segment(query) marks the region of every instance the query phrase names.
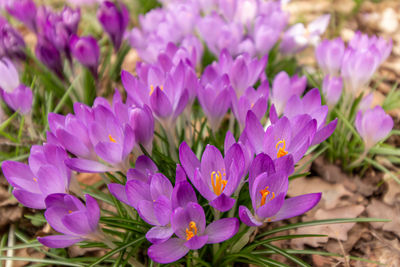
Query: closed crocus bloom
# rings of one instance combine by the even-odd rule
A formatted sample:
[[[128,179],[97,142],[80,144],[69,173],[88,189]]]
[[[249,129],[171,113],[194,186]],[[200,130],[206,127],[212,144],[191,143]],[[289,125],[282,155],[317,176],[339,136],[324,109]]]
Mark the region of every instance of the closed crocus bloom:
[[[342,92],[343,84],[342,79],[341,77],[326,75],[323,81],[322,90],[325,96],[326,102],[329,107],[333,107],[339,100],[341,96]]]
[[[345,46],[343,41],[341,38],[337,38],[333,40],[323,40],[317,47],[315,52],[317,61],[324,74],[334,75],[338,75],[342,64],[342,60],[344,55],[345,50]]]
[[[0,23],[0,57],[2,58],[6,57],[12,59],[17,58],[24,61],[26,57],[25,52],[26,46],[23,38],[18,31],[13,28],[10,24],[5,21]]]
[[[1,74],[0,81],[0,88],[6,92],[6,93],[10,93],[14,91],[14,89],[18,87],[20,83],[19,81],[19,77],[18,72],[13,63],[7,58],[4,58],[0,60],[0,76]]]
[[[33,0],[19,0],[17,1],[9,1],[9,2],[6,6],[7,11],[13,16],[22,22],[30,29],[33,31],[37,31],[36,22],[36,15],[37,11],[36,6]]]
[[[268,82],[266,79],[256,90],[250,86],[246,91],[238,100],[235,94],[232,97],[232,109],[234,114],[236,118],[239,123],[240,129],[243,130],[245,126],[246,117],[249,110],[252,110],[259,120],[265,115],[268,105],[268,101],[269,87]]]
[[[75,10],[69,7],[64,7],[64,9],[62,10],[60,15],[62,19],[64,25],[67,29],[69,34],[76,34],[80,20],[81,16],[80,12],[80,8]]]
[[[198,203],[190,202],[184,207],[179,207],[173,211],[171,222],[171,226],[177,237],[174,237],[169,239],[163,243],[152,245],[148,250],[148,254],[151,259],[159,263],[170,263],[178,260],[186,255],[191,250],[196,250],[201,248],[206,244],[219,243],[229,239],[237,233],[239,226],[239,222],[237,218],[226,218],[215,221],[206,226],[206,220],[203,208]]]
[[[44,245],[51,248],[62,248],[70,246],[78,242],[85,240],[101,241],[102,235],[100,232],[98,225],[100,217],[100,209],[96,200],[87,194],[85,195],[86,201],[86,206],[78,199],[72,195],[62,194],[54,194],[46,197],[46,210],[44,214],[46,221],[58,232],[62,235],[54,235],[43,237],[38,237],[38,241]]]
[[[342,76],[345,88],[349,93],[353,95],[357,95],[368,83],[372,77],[372,76],[378,67],[380,58],[380,55],[378,51],[375,47],[369,48],[371,49],[360,51],[362,50],[355,50],[351,48],[348,48],[345,53],[342,64],[341,75]]]
[[[223,212],[230,210],[233,206],[236,200],[230,197],[236,190],[243,178],[245,165],[245,158],[241,146],[238,144],[231,146],[224,157],[217,148],[211,145],[207,145],[200,162],[187,144],[184,142],[180,145],[179,152],[179,156],[182,166],[192,183],[202,196],[208,200],[211,206],[220,211]]]
[[[365,112],[367,110],[371,108],[372,108],[373,97],[374,97],[373,93],[370,93],[364,97],[360,102],[359,106],[358,107],[359,111]]]
[[[0,91],[3,99],[9,107],[15,111],[18,111],[23,115],[30,113],[32,106],[33,96],[32,92],[30,88],[22,84],[17,87],[11,92]]]
[[[97,68],[99,63],[100,49],[98,45],[97,40],[91,36],[79,37],[74,35],[70,38],[69,45],[72,54],[80,63],[88,68],[92,73],[95,77],[97,74]]]
[[[45,200],[48,195],[56,193],[67,193],[70,181],[70,170],[65,166],[64,162],[68,157],[66,152],[60,147],[48,144],[41,147],[39,146],[33,146],[31,150],[31,154],[29,158],[29,165],[18,162],[8,161],[3,162],[2,166],[2,170],[8,182],[14,187],[13,194],[20,203],[28,207],[38,209],[42,209],[46,208],[45,204]]]
[[[389,134],[393,127],[393,119],[379,106],[374,107],[376,108],[366,110],[363,114],[362,110],[358,112],[355,121],[355,125],[358,132],[364,141],[366,149],[365,150],[367,151],[377,143],[384,138]]]
[[[296,197],[285,199],[287,192],[289,183],[287,174],[285,170],[274,170],[274,166],[270,164],[264,164],[264,166],[270,166],[266,172],[259,174],[249,188],[254,214],[245,206],[239,206],[239,216],[242,222],[249,226],[261,226],[266,222],[270,222],[282,220],[294,217],[302,214],[313,208],[320,201],[321,193],[314,193],[302,195]],[[292,168],[291,166],[287,166],[287,168]]]
[[[392,49],[392,41],[391,39],[388,41],[381,37],[378,37],[374,35],[370,37],[366,34],[363,34],[359,31],[357,31],[349,43],[349,47],[350,47],[356,50],[363,51],[371,49],[372,47],[378,51],[377,55],[379,63],[380,64],[387,59],[388,55],[389,56]]]
[[[154,134],[154,118],[152,114],[151,109],[146,105],[144,105],[143,108],[137,107],[131,109],[129,115],[130,125],[132,129],[137,143],[142,145],[149,151],[151,151]]]
[[[286,72],[282,71],[275,77],[272,84],[271,101],[275,108],[278,115],[279,116],[282,114],[286,106],[286,104],[290,97],[294,95],[298,96],[302,95],[305,89],[307,84],[307,80],[305,76],[301,77],[294,75],[293,77],[289,77],[289,76]]]
[[[277,42],[279,38],[287,23],[288,18],[287,14],[281,11],[276,11],[266,16],[259,16],[256,18],[253,33],[253,37],[257,54],[260,57],[267,55],[269,52]]]
[[[319,144],[326,139],[332,134],[336,127],[337,123],[337,119],[336,119],[325,125],[328,112],[328,106],[324,105],[321,105],[321,96],[318,88],[315,88],[310,91],[302,98],[298,96],[292,96],[289,100],[285,109],[284,114],[286,116],[291,120],[296,117],[300,115],[306,114],[317,121],[317,131],[312,141],[311,145]]]
[[[115,50],[119,50],[126,28],[129,23],[129,14],[128,10],[124,4],[118,2],[118,6],[112,2],[108,1],[104,1],[100,6],[97,13],[97,17],[101,24],[102,24],[103,28],[108,34],[110,38],[114,45]]]
[[[42,38],[39,38],[38,42],[35,49],[35,53],[39,60],[51,70],[55,72],[59,77],[63,77],[63,66],[60,53],[56,46],[53,44],[47,41]]]

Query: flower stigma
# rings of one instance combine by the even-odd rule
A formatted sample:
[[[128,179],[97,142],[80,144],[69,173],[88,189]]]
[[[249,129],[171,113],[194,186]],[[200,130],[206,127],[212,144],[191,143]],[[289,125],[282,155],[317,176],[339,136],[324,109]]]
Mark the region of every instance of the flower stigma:
[[[37,182],[37,178],[34,177],[33,180],[35,182]]]
[[[211,181],[214,193],[219,196],[224,190],[227,183],[227,180],[223,180],[222,177],[222,176],[226,176],[226,174],[224,170],[222,171],[224,171],[222,175],[220,171],[216,172],[214,170],[211,174]]]
[[[272,192],[272,193],[268,190],[269,186],[267,186],[262,190],[260,190],[260,194],[262,195],[261,202],[261,206],[262,206],[266,203],[266,199],[269,194],[272,194],[271,198],[267,201],[270,201],[274,199],[275,197],[275,192]]]
[[[153,85],[150,85],[150,91],[149,96],[151,96],[154,92],[155,89]],[[163,90],[163,86],[161,84],[160,88],[162,92]]]
[[[190,240],[192,238],[196,235],[197,235],[197,230],[196,223],[194,221],[190,221],[189,226],[190,227],[186,228],[186,240]]]
[[[285,150],[286,144],[285,139],[283,139],[279,141],[276,145],[276,149],[278,150],[277,154],[277,158],[278,158],[282,157],[288,154],[288,151]],[[279,145],[283,144],[282,145],[282,146]]]
[[[108,135],[108,136],[108,137],[111,142],[116,143],[118,142],[111,136],[111,134]]]

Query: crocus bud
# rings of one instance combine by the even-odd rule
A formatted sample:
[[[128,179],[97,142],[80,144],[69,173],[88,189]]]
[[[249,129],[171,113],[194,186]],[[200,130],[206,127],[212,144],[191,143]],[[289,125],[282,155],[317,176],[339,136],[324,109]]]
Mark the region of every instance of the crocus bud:
[[[59,50],[51,43],[45,40],[40,38],[36,46],[35,51],[36,55],[40,61],[50,69],[54,71],[58,76],[62,77],[62,72],[63,68],[62,64],[61,57]]]
[[[334,76],[326,75],[323,81],[322,90],[325,96],[328,106],[331,107],[335,105],[339,100],[342,92],[343,82],[342,84],[342,79],[343,78]]]
[[[141,144],[150,150],[154,134],[154,120],[151,109],[146,105],[144,105],[143,108],[137,107],[133,108],[130,112],[129,117],[130,125],[133,130],[136,142]]]
[[[316,57],[318,64],[324,73],[325,74],[338,75],[341,67],[343,57],[345,50],[345,46],[343,41],[341,38],[337,38],[333,40],[325,40],[320,43],[316,49]]]
[[[0,24],[0,57],[7,57],[12,59],[17,58],[25,61],[25,52],[26,46],[23,38],[18,31],[16,31],[9,23],[1,21]]]
[[[0,60],[0,88],[5,91],[5,92],[10,93],[19,85],[19,76],[17,71],[13,64],[8,58],[3,58],[5,59]]]
[[[358,132],[364,141],[366,150],[368,150],[381,140],[385,138],[393,128],[393,119],[379,106],[374,107],[376,108],[366,110],[365,112],[359,111],[356,116],[355,125]]]
[[[129,13],[125,5],[121,3],[118,4],[118,8],[113,2],[108,1],[104,1],[101,5],[97,13],[97,17],[102,25],[104,30],[108,33],[113,43],[116,51],[118,50],[121,44],[124,33],[129,22]]]
[[[17,87],[11,92],[8,93],[4,91],[2,91],[2,97],[3,99],[9,107],[15,111],[19,110],[20,113],[24,115],[28,114],[30,112],[32,105],[32,101],[33,97],[32,92],[30,88],[22,84]]]
[[[9,2],[6,6],[7,11],[13,16],[22,22],[30,29],[34,31],[38,30],[37,29],[36,24],[36,13],[37,11],[36,6],[33,0],[20,0],[16,1],[9,1]]]
[[[81,17],[80,10],[78,9],[74,10],[74,9],[68,7],[64,7],[64,8],[61,13],[62,20],[65,26],[68,30],[69,34],[76,34],[78,27],[79,22]]]
[[[95,38],[91,37],[93,36],[80,37],[73,35],[70,40],[69,44],[72,55],[83,65],[87,67],[92,72],[95,77],[97,73],[97,68],[99,63],[100,49]]]

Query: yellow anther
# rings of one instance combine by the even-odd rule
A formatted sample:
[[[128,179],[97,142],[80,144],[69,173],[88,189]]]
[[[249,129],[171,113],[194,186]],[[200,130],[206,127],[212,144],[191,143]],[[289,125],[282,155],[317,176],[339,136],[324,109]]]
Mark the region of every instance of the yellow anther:
[[[251,108],[253,108],[255,104],[253,103],[251,103]]]
[[[69,210],[68,213],[71,214],[72,212],[73,211]]]
[[[214,170],[211,174],[211,181],[214,193],[217,195],[220,195],[224,190],[227,183],[227,180],[223,180],[222,177],[223,176],[220,171],[216,172]],[[225,172],[224,175],[225,176],[226,176]],[[214,177],[215,175],[215,179]]]
[[[33,180],[35,182],[37,182],[37,178],[34,177]]]
[[[151,96],[154,92],[155,89],[153,85],[150,85],[150,91],[149,96]],[[162,85],[158,87],[162,90],[160,91],[163,91],[163,86]]]
[[[266,203],[266,199],[269,194],[272,194],[272,197],[267,201],[270,201],[274,199],[275,197],[275,192],[272,192],[272,193],[267,189],[270,187],[266,186],[265,189],[261,190],[260,191],[261,196],[262,194],[261,202],[261,206],[262,206]]]
[[[197,236],[197,227],[195,222],[194,221],[190,221],[189,226],[190,227],[186,228],[186,239],[189,240],[195,236],[196,234]]]
[[[108,135],[108,136],[108,137],[111,142],[116,143],[118,142],[111,136],[111,134]]]
[[[286,144],[285,139],[283,139],[279,141],[276,145],[276,149],[278,150],[277,154],[277,158],[278,158],[282,157],[288,154],[288,151],[285,150]],[[283,144],[282,145],[282,146],[279,145]]]

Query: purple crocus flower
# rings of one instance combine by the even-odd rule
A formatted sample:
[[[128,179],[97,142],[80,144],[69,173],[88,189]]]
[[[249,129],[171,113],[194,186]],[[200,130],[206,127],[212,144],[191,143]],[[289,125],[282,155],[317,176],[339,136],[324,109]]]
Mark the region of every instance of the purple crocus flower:
[[[178,65],[171,68],[170,71],[165,72],[159,65],[139,65],[137,69],[139,80],[124,70],[121,77],[124,86],[128,94],[128,103],[141,107],[144,105],[148,105],[157,119],[163,126],[165,128],[171,129],[176,119],[183,111],[189,101],[189,92],[186,81],[188,71],[193,73],[193,69],[185,64],[181,61]]]
[[[267,110],[268,106],[269,85],[267,79],[255,90],[254,88],[250,87],[246,90],[245,94],[240,97],[238,100],[235,93],[232,97],[232,110],[239,124],[241,131],[243,131],[245,124],[247,113],[250,110],[256,115],[259,120],[264,116]]]
[[[299,96],[292,96],[289,100],[284,111],[284,115],[291,119],[299,115],[307,114],[317,121],[317,131],[312,141],[311,145],[315,145],[320,143],[326,139],[332,134],[336,127],[337,123],[337,118],[326,125],[325,124],[328,113],[328,107],[325,105],[321,106],[321,97],[318,88],[314,88],[305,95],[301,100]]]
[[[302,195],[293,198],[285,199],[287,193],[289,181],[288,180],[288,175],[284,165],[276,169],[267,155],[263,155],[260,163],[265,171],[255,177],[249,188],[252,205],[254,211],[254,215],[246,206],[239,206],[239,216],[242,222],[249,226],[261,226],[263,223],[282,220],[294,217],[302,214],[313,208],[320,200],[321,196],[321,193],[314,193]],[[286,161],[287,169],[293,168],[292,166],[293,162]]]
[[[388,135],[392,129],[394,124],[392,118],[379,106],[374,107],[376,108],[366,110],[363,114],[362,110],[358,112],[355,121],[355,125],[358,132],[364,141],[366,149],[364,150],[368,151],[371,148],[377,143]]]
[[[100,6],[96,16],[102,25],[104,30],[108,33],[116,51],[120,48],[125,31],[129,23],[129,13],[127,8],[123,3],[118,3],[118,6],[110,1],[104,1]]]
[[[387,58],[390,54],[392,49],[392,41],[391,39],[388,41],[381,37],[373,36],[369,37],[367,34],[363,34],[359,31],[357,31],[349,43],[349,47],[356,50],[361,51],[365,51],[371,49],[372,47],[375,48],[378,53],[374,54],[378,57],[378,60],[379,64],[380,64],[387,59]]]
[[[65,27],[70,35],[75,34],[77,33],[78,27],[81,17],[80,9],[75,9],[75,10],[69,7],[63,7],[65,8],[61,11],[60,16]]]
[[[367,110],[371,108],[372,108],[372,106],[374,95],[373,93],[370,93],[364,97],[360,102],[358,108],[358,110],[363,112],[363,113]]]
[[[131,108],[129,112],[129,121],[135,137],[135,141],[139,144],[141,144],[145,147],[147,151],[152,151],[152,143],[154,135],[154,118],[151,109],[146,105],[144,105],[143,108],[137,107]]]
[[[279,117],[282,114],[290,97],[294,95],[298,96],[302,95],[305,89],[307,84],[307,80],[305,76],[299,77],[296,75],[290,78],[286,72],[282,71],[283,72],[278,73],[274,79],[272,85],[271,98],[271,102],[274,106]]]
[[[206,244],[219,243],[229,239],[237,233],[239,226],[239,222],[237,218],[226,218],[215,221],[206,226],[206,222],[204,210],[198,203],[190,202],[184,207],[179,207],[173,211],[171,222],[171,227],[178,238],[171,238],[163,243],[157,244],[153,244],[148,250],[149,257],[153,260],[160,263],[170,263],[178,260],[187,254],[191,250],[196,250],[201,248]]]
[[[63,77],[63,65],[60,52],[59,51],[55,45],[47,41],[43,38],[39,36],[39,39],[35,49],[35,53],[39,60],[51,70],[53,70],[59,77]]]
[[[29,114],[31,110],[33,97],[32,90],[28,87],[22,84],[19,85],[19,86],[15,88],[12,92],[8,92],[1,90],[1,95],[4,101],[12,110],[17,111],[18,111],[23,115]]]
[[[336,76],[326,75],[323,81],[322,90],[325,96],[326,102],[328,106],[328,107],[332,107],[336,105],[340,98],[341,97],[343,85],[342,78]]]
[[[99,62],[100,53],[100,49],[98,45],[97,40],[91,36],[81,37],[75,36],[77,35],[72,35],[69,42],[69,46],[71,53],[80,63],[88,68],[96,78],[97,74],[97,69]]]
[[[29,158],[29,165],[18,162],[8,161],[3,162],[2,166],[2,170],[8,182],[14,187],[13,194],[19,202],[28,207],[38,209],[43,209],[46,207],[45,203],[45,199],[48,195],[56,193],[67,193],[70,181],[70,170],[65,166],[64,162],[68,157],[67,153],[60,147],[46,143],[44,146],[33,146],[31,149],[31,154]]]
[[[252,149],[257,154],[263,152],[273,159],[280,158],[291,154],[295,163],[301,159],[311,144],[315,134],[317,121],[308,115],[304,114],[290,120],[284,116],[271,124],[265,132],[262,125],[252,111],[249,111],[246,119],[246,126],[244,132],[248,142]]]
[[[342,64],[343,57],[345,52],[345,44],[341,38],[337,38],[333,40],[324,40],[316,47],[315,53],[318,64],[322,70],[324,74],[335,75],[335,76],[339,75]]]
[[[96,200],[87,194],[85,195],[86,201],[86,206],[78,199],[72,195],[64,194],[52,194],[46,198],[46,210],[44,214],[47,221],[51,227],[63,234],[43,237],[38,237],[38,241],[47,247],[56,248],[62,248],[67,247],[84,240],[95,240],[99,241],[101,236],[98,224],[100,217],[100,209]]]
[[[26,46],[23,38],[18,31],[13,28],[6,20],[0,17],[0,58],[7,57],[12,59],[17,58],[24,61],[26,57],[25,52]]]
[[[36,22],[36,17],[37,11],[36,6],[33,0],[19,0],[17,1],[8,1],[8,3],[6,6],[7,11],[13,16],[22,22],[30,29],[35,32],[37,31]]]
[[[5,91],[5,92],[10,93],[14,91],[14,89],[18,87],[20,83],[19,80],[19,75],[17,70],[11,60],[7,58],[4,58],[0,60],[0,88]]]
[[[280,51],[285,54],[293,54],[301,51],[306,48],[310,44],[314,46],[318,44],[320,40],[320,36],[325,32],[328,26],[330,19],[330,14],[326,14],[319,17],[313,21],[307,26],[301,23],[298,23],[290,27],[285,33],[282,39],[280,46]]]
[[[202,196],[208,200],[211,206],[220,211],[223,212],[230,210],[233,206],[236,200],[230,197],[236,190],[240,183],[244,175],[245,161],[244,152],[239,144],[235,144],[229,148],[224,158],[218,149],[211,145],[207,145],[200,162],[187,144],[184,142],[180,145],[179,152],[179,158],[185,171],[192,183]]]

